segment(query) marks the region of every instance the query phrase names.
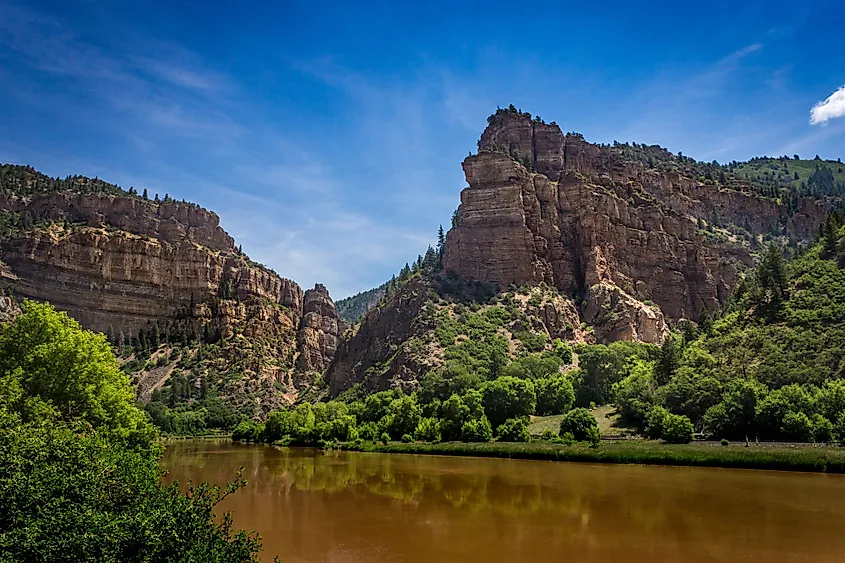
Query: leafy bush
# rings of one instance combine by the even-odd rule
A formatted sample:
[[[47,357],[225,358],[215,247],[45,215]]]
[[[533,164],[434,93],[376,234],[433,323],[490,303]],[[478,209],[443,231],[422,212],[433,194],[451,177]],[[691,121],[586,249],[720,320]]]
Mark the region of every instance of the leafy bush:
[[[490,423],[486,416],[479,419],[469,420],[462,425],[461,432],[461,440],[465,442],[488,442],[492,440],[493,436],[492,428]]]
[[[496,434],[499,441],[508,442],[526,442],[530,441],[530,437],[527,426],[527,421],[523,418],[513,418],[508,420],[497,428]]]
[[[653,407],[646,415],[645,420],[645,432],[647,437],[651,439],[659,439],[663,436],[665,426],[669,413],[664,407]]]
[[[693,440],[694,428],[691,421],[684,415],[670,414],[664,419],[662,437],[663,441],[670,444],[685,444],[689,443]]]
[[[380,433],[379,435],[378,425],[373,422],[367,422],[362,425],[359,428],[358,434],[361,439],[371,442],[374,442],[378,440]]]
[[[811,418],[813,429],[813,440],[816,442],[829,442],[833,441],[834,431],[834,426],[832,422],[820,414],[816,413]]]
[[[497,426],[509,419],[530,415],[534,413],[536,406],[536,397],[534,386],[530,381],[508,376],[504,376],[485,384],[482,390],[484,411],[492,424]]]
[[[192,487],[183,495],[177,482],[165,487],[158,464],[161,449],[154,441],[156,434],[135,404],[133,392],[103,337],[81,329],[77,323],[48,305],[24,303],[23,314],[0,330],[0,489],[4,501],[0,502],[0,561],[30,561],[129,562],[164,561],[255,562],[261,545],[256,537],[243,532],[233,533],[231,516],[216,517],[213,507],[246,483],[239,478],[224,490],[205,484]]]
[[[414,433],[414,436],[417,440],[427,442],[439,442],[441,438],[440,421],[435,418],[429,417],[421,419]]]
[[[574,390],[571,382],[564,374],[535,380],[535,387],[537,399],[536,414],[541,415],[553,415],[568,412],[572,408],[575,398]]]
[[[232,436],[233,440],[248,442],[258,442],[263,439],[264,425],[258,423],[250,420],[244,420],[236,426]]]
[[[805,413],[801,412],[789,412],[783,418],[781,432],[790,439],[796,441],[810,441],[813,437],[813,426],[811,421]]]
[[[410,443],[414,441],[414,437],[409,434],[406,434],[402,435],[401,440],[404,443]]]
[[[595,418],[590,411],[584,408],[577,408],[570,411],[563,416],[560,425],[560,435],[562,436],[566,433],[571,434],[576,441],[586,441],[590,440],[592,428],[598,430],[598,424]]]

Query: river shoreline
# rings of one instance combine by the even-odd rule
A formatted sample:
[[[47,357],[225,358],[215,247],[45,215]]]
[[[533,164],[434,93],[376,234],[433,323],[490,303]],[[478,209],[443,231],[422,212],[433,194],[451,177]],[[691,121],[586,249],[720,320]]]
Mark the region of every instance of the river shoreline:
[[[584,444],[563,445],[544,442],[514,443],[397,443],[380,444],[366,443],[341,444],[340,448],[351,451],[429,455],[482,457],[618,464],[664,465],[832,473],[845,473],[845,448],[834,446],[796,446],[734,445],[704,444],[672,445],[642,440],[604,442],[596,449]]]

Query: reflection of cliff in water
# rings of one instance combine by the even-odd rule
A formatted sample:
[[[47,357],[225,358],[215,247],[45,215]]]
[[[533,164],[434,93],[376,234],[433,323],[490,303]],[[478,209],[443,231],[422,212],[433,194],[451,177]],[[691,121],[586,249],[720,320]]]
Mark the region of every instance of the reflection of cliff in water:
[[[181,477],[226,482],[242,464],[250,484],[232,499],[238,525],[248,525],[241,516],[246,512],[273,527],[299,525],[299,534],[344,537],[355,530],[356,538],[379,537],[378,527],[389,528],[402,524],[413,526],[416,541],[469,541],[464,535],[479,536],[473,541],[498,543],[507,539],[507,549],[537,550],[551,548],[584,555],[620,551],[629,541],[653,543],[644,553],[680,561],[693,544],[701,562],[724,556],[732,543],[775,546],[784,541],[784,530],[799,525],[794,514],[815,510],[812,503],[828,497],[820,487],[832,487],[845,493],[845,479],[765,472],[577,464],[530,461],[354,453],[225,444],[212,447],[187,443],[172,445],[165,460]],[[306,521],[320,523],[320,532],[300,529]],[[818,527],[806,533],[821,534]],[[822,527],[834,525],[827,519]],[[640,560],[629,553],[628,560]]]

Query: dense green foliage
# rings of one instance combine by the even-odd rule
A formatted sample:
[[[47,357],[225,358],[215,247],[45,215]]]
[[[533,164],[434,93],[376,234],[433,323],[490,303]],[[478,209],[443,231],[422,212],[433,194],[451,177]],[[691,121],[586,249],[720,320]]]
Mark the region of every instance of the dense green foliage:
[[[160,449],[155,440],[156,434],[143,412],[134,406],[132,390],[126,377],[119,369],[104,337],[81,329],[77,323],[48,305],[24,302],[21,315],[12,323],[0,328],[0,561],[172,562],[207,561],[214,562],[257,561],[258,538],[242,532],[234,533],[230,516],[217,521],[213,509],[221,499],[246,483],[239,479],[224,490],[204,484],[180,493],[178,482],[166,487],[161,482],[162,472],[157,465]]]
[[[715,315],[704,315],[697,330],[693,327],[665,343],[657,359],[638,358],[629,365],[626,375],[613,385],[614,402],[624,419],[652,437],[663,436],[655,421],[661,418],[659,409],[687,417],[696,429],[714,437],[741,440],[829,441],[842,438],[836,426],[845,409],[845,228],[840,217],[834,213],[823,226],[818,242],[794,259],[785,261],[776,246],[770,245],[756,270],[740,283],[726,307]]]

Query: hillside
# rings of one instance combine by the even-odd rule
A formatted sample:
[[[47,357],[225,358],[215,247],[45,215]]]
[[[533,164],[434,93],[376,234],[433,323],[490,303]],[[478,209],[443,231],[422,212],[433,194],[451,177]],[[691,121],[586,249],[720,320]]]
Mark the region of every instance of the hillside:
[[[387,287],[390,282],[387,282],[378,287],[367,290],[346,298],[339,300],[335,303],[338,315],[340,318],[349,323],[355,323],[377,304],[386,294]]]
[[[736,289],[730,301],[714,315],[665,344],[659,360],[632,367],[616,387],[616,401],[622,415],[642,430],[648,430],[649,414],[656,406],[689,417],[696,427],[718,437],[734,439],[760,439],[829,441],[835,432],[845,432],[845,291],[845,231],[841,216],[831,216],[822,239],[792,261],[784,262],[777,247],[770,247],[761,263]]]
[[[126,366],[136,379],[142,400],[170,385],[171,375],[184,375],[192,391],[170,405],[193,400],[193,391],[218,393],[227,403],[252,416],[296,399],[298,390],[310,386],[332,357],[341,330],[331,300],[322,285],[305,293],[297,284],[250,260],[220,226],[217,215],[196,205],[119,187],[100,180],[78,176],[54,180],[26,166],[2,165],[0,173],[0,275],[4,291],[16,297],[47,301],[76,318],[84,327],[106,333],[127,360]]]

